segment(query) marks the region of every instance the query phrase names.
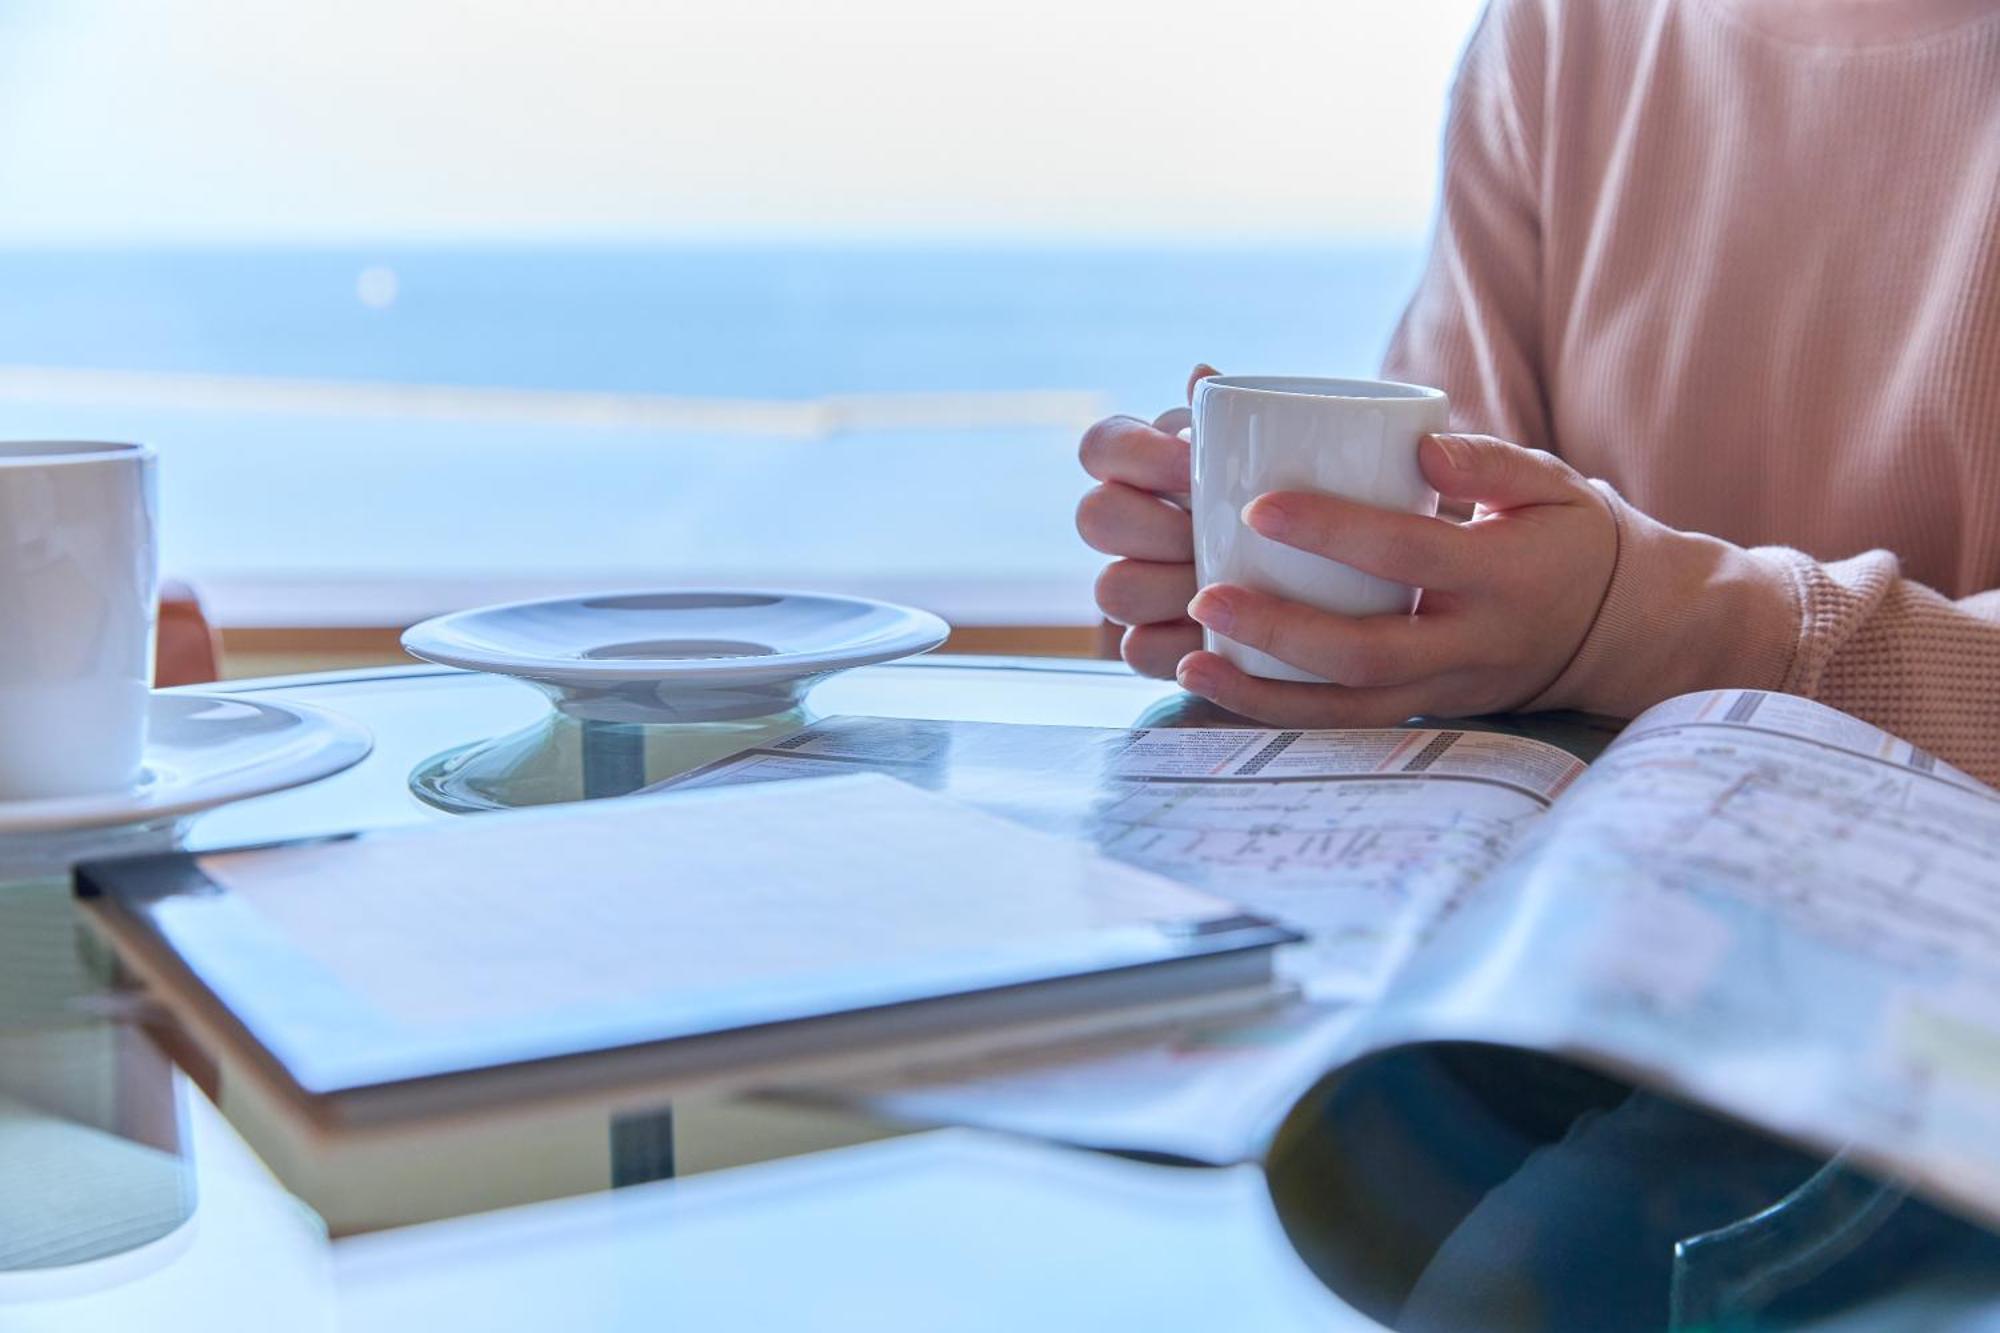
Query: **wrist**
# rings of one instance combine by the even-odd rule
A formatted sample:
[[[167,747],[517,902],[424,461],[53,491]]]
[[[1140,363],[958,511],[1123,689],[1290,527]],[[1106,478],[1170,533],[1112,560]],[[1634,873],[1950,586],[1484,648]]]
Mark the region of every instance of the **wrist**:
[[[1573,656],[1555,680],[1526,706],[1529,710],[1574,709],[1630,717],[1665,698],[1698,690],[1727,687],[1781,689],[1790,677],[1802,633],[1801,554],[1776,548],[1748,550],[1712,537],[1674,530],[1633,508],[1604,481],[1591,482],[1612,512],[1617,538],[1612,574],[1596,616]]]

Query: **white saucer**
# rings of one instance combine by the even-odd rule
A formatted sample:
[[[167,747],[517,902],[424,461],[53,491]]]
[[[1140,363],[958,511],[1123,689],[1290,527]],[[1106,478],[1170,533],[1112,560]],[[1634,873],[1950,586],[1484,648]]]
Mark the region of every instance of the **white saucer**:
[[[769,715],[795,707],[811,684],[838,671],[920,654],[945,642],[949,626],[931,613],[862,598],[754,590],[667,590],[617,593],[518,603],[461,612],[426,621],[405,632],[401,643],[411,655],[447,665],[520,678],[545,690],[563,712],[581,719],[614,722],[694,722]]]
[[[148,824],[314,781],[350,767],[371,752],[372,738],[362,725],[315,708],[238,696],[169,691],[152,694],[141,782],[122,792],[0,803],[0,836],[41,835],[126,824]]]

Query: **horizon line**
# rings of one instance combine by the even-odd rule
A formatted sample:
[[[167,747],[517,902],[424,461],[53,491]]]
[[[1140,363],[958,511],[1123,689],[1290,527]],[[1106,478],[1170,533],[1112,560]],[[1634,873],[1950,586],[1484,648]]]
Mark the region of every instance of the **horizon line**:
[[[820,439],[869,431],[916,429],[1049,428],[1078,429],[1108,412],[1108,402],[1097,390],[1061,389],[894,391],[758,398],[223,373],[0,364],[0,402],[45,403],[240,413],[525,424],[576,429],[632,429]]]
[[[1098,230],[995,231],[750,228],[718,229],[531,229],[513,233],[476,229],[457,232],[423,228],[400,231],[365,229],[345,232],[197,231],[9,231],[0,227],[0,250],[67,251],[137,250],[442,248],[473,249],[560,248],[796,248],[1049,250],[1072,249],[1107,251],[1354,248],[1407,249],[1423,246],[1429,229],[1271,229],[1239,232],[1149,230],[1123,233]]]

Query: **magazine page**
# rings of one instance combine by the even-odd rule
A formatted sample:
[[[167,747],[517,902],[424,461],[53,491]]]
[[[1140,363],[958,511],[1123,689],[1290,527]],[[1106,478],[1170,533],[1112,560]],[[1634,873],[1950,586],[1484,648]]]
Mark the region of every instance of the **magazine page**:
[[[1524,737],[1471,730],[1280,731],[1250,728],[1101,729],[840,717],[662,784],[682,788],[797,778],[873,768],[1042,830],[1086,839],[1114,857],[1215,893],[1305,932],[1310,938],[1280,959],[1281,972],[1316,1002],[1375,997],[1429,920],[1487,876],[1585,767],[1565,751]]]
[[[773,1094],[781,1101],[856,1109],[899,1125],[980,1127],[1094,1149],[1137,1153],[1194,1164],[1227,1166],[1257,1159],[1300,1097],[1326,1073],[1361,1051],[1355,1031],[1368,1006],[1292,998],[1262,1013],[1104,1036],[953,1061],[925,1063],[840,1084],[783,1090]]]
[[[1370,1016],[1369,1046],[1430,1037],[1488,1040],[1576,1055],[1826,1150],[1839,1150],[1977,1215],[2000,1220],[2000,794],[1904,742],[1817,703],[1756,691],[1720,691],[1675,699],[1641,716],[1598,760],[1480,893],[1443,921],[1397,980],[1394,1002]]]

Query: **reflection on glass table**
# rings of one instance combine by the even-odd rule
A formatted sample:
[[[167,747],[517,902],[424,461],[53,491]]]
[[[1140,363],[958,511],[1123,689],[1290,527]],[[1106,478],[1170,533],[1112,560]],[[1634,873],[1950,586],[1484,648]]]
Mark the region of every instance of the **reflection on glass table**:
[[[1663,1333],[1748,1333],[1752,1330],[1983,1328],[2000,1315],[2000,1236],[1924,1202],[1845,1159],[1802,1150],[1746,1126],[1554,1057],[1474,1044],[1435,1044],[1386,1052],[1329,1078],[1295,1110],[1266,1164],[1274,1201],[1299,1252],[1333,1292],[1398,1331],[1659,1330]]]
[[[421,763],[409,778],[411,790],[424,801],[448,813],[469,814],[627,795],[748,747],[778,738],[806,724],[811,716],[800,709],[762,717],[665,725],[591,720],[554,710],[519,731],[454,747]]]
[[[168,1059],[137,1024],[106,1005],[110,965],[76,933],[66,880],[55,878],[8,885],[0,893],[0,1273],[59,1267],[108,1258],[160,1242],[191,1218],[196,1203],[183,1143],[181,1090]]]

